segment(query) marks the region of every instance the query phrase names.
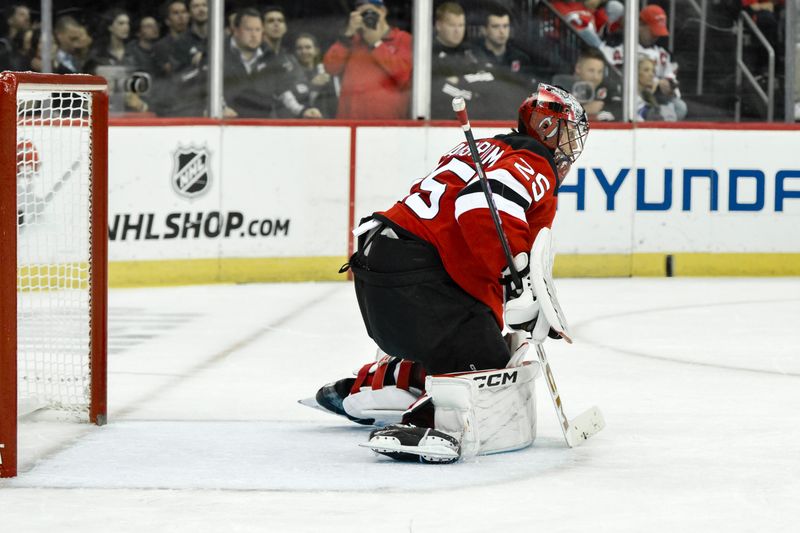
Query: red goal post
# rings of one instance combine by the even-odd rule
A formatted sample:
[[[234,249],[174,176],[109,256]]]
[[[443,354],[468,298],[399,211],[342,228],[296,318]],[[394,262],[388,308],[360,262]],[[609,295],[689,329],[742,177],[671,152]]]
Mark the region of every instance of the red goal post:
[[[102,425],[106,422],[107,288],[107,203],[108,99],[105,79],[94,76],[2,72],[0,76],[0,328],[0,478],[17,475],[19,405],[67,411],[71,417]]]

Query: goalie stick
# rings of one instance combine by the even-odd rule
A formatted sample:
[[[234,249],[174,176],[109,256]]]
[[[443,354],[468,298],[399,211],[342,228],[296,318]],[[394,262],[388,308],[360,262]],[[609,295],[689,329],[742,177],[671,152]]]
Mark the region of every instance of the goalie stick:
[[[81,159],[76,159],[67,171],[58,179],[47,194],[43,197],[35,196],[33,211],[29,213],[22,212],[23,216],[30,214],[34,221],[45,209],[65,184],[80,167]],[[23,217],[19,222],[19,230],[21,233],[28,224],[21,223],[26,222]]]
[[[509,244],[502,228],[502,224],[497,207],[494,202],[489,184],[483,169],[473,134],[472,133],[467,113],[465,100],[461,97],[455,97],[452,101],[452,107],[457,116],[465,135],[479,180],[484,195],[488,204],[489,210],[503,250],[515,290],[521,293],[523,289],[521,278],[514,264]]]
[[[536,348],[538,359],[544,371],[548,387],[564,438],[570,448],[580,444],[602,429],[606,425],[602,414],[596,406],[582,413],[571,421],[566,416],[550,366],[541,343],[537,343]],[[491,190],[483,169],[467,113],[466,104],[463,98],[457,97],[452,100],[452,106],[464,132],[469,147],[472,160],[488,205],[489,210],[515,287],[522,291],[522,284],[520,276],[514,264],[507,238],[502,228],[501,222],[497,208],[493,200]]]
[[[582,413],[570,421],[564,411],[558,390],[553,377],[552,371],[541,343],[536,345],[537,356],[544,372],[548,388],[565,441],[570,448],[577,446],[604,428],[605,422],[599,407],[595,406]]]

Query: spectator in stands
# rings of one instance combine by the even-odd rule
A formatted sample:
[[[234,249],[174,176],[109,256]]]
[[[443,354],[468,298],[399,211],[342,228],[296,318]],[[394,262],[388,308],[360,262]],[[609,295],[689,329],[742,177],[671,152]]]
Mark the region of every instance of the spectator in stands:
[[[130,57],[131,63],[137,70],[143,71],[153,75],[156,71],[155,59],[153,52],[153,45],[158,41],[160,34],[159,26],[154,17],[146,16],[140,20],[136,39],[128,43],[126,47],[126,55]]]
[[[247,8],[237,11],[233,21],[232,37],[224,57],[224,96],[226,104],[226,116],[237,117],[268,117],[271,106],[271,94],[266,76],[267,61],[262,47],[263,25],[260,14],[253,9]]]
[[[307,102],[307,86],[304,74],[296,58],[283,45],[283,39],[287,31],[286,17],[282,8],[278,6],[269,6],[263,10],[264,40],[263,48],[268,60],[268,71],[277,97],[272,115],[277,118],[293,118],[298,116],[302,113],[306,118],[322,118],[316,112],[308,110],[307,114],[301,101]]]
[[[512,24],[510,12],[498,4],[491,4],[489,9],[484,14],[484,24],[481,28],[481,38],[475,44],[473,48],[475,55],[482,67],[494,77],[494,81],[489,84],[488,91],[485,96],[489,98],[487,111],[491,119],[514,118],[514,112],[505,102],[522,100],[533,91],[539,77],[532,72],[530,56],[510,42]]]
[[[40,35],[40,30],[29,29],[16,37],[17,44],[13,46],[9,70],[22,71],[32,70],[32,59],[36,53],[36,49]]]
[[[185,12],[189,15],[187,29],[179,35],[173,44],[171,52],[171,64],[175,66],[167,85],[162,84],[160,88],[173,89],[167,94],[161,93],[162,101],[168,103],[168,114],[175,116],[200,116],[205,112],[208,95],[208,63],[207,59],[208,41],[208,0],[190,0],[185,11],[173,3],[170,7],[176,22],[173,26],[181,27]],[[177,13],[182,14],[178,20]]]
[[[334,80],[325,70],[321,60],[321,51],[316,38],[310,33],[300,33],[295,41],[295,55],[301,68],[305,90],[298,91],[298,99],[302,105],[317,107],[324,118],[335,118],[338,102]]]
[[[21,34],[17,34],[12,45],[7,49],[8,55],[3,57],[3,42],[0,38],[0,70],[24,71],[33,70],[32,62],[37,52],[38,43],[40,35],[40,30],[28,29]],[[39,67],[41,67],[41,59],[39,59]]]
[[[227,48],[224,63],[225,78],[224,91],[228,117],[235,116],[249,118],[267,118],[274,113],[275,99],[285,91],[279,86],[280,80],[270,74],[270,59],[264,51],[263,44],[263,23],[259,11],[249,8],[238,11],[234,20],[233,36]],[[321,116],[319,110],[313,107],[304,107],[298,103],[293,108],[293,117],[313,118]]]
[[[282,41],[287,31],[287,25],[284,10],[279,6],[269,6],[263,10],[264,36],[263,41],[267,51],[275,55],[285,52]]]
[[[91,40],[85,27],[70,15],[63,15],[57,18],[54,25],[54,35],[57,48],[54,58],[53,72],[59,74],[82,73],[84,56],[91,44]]]
[[[26,33],[30,35],[29,50],[28,55],[30,70],[36,72],[43,72],[42,57],[42,47],[41,32],[38,28],[34,30],[30,30]],[[54,57],[57,49],[55,42],[51,42],[51,57]]]
[[[432,53],[431,117],[435,119],[449,119],[453,117],[451,102],[453,97],[461,95],[467,102],[471,117],[475,119],[498,119],[497,110],[503,106],[504,102],[492,101],[492,85],[496,83],[496,76],[491,72],[493,65],[479,60],[474,50],[464,41],[466,24],[466,15],[461,5],[454,2],[446,2],[437,7],[435,14],[435,35]]]
[[[78,29],[78,44],[75,53],[78,60],[83,67],[83,72],[85,72],[85,66],[91,53],[94,40],[85,24],[81,23]]]
[[[161,76],[169,76],[184,69],[189,63],[189,58],[180,52],[186,49],[181,42],[184,33],[188,29],[189,19],[189,13],[184,0],[168,0],[162,7],[162,14],[164,22],[168,29],[168,33],[155,44],[153,49],[156,65],[156,75]]]
[[[160,9],[169,32],[153,45],[153,55],[155,63],[155,75],[151,104],[159,116],[197,116],[203,113],[207,90],[206,76],[207,70],[202,62],[202,56],[198,57],[201,64],[193,65],[192,61],[198,59],[196,49],[194,56],[191,52],[194,37],[187,35],[190,21],[189,11],[184,0],[166,0]]]
[[[131,65],[126,56],[126,42],[130,35],[130,17],[124,10],[114,8],[105,13],[102,18],[100,30],[101,31],[90,54],[90,58],[85,67],[87,71],[93,71],[96,66],[107,65]]]
[[[638,62],[638,87],[636,105],[636,121],[661,121],[666,119],[660,114],[660,106],[656,99],[657,81],[655,77],[655,61],[644,55],[640,55]]]
[[[602,52],[595,48],[587,48],[583,48],[576,63],[574,73],[578,81],[583,82],[587,88],[591,90],[585,99],[579,97],[581,91],[574,87],[565,87],[577,96],[583,105],[586,112],[591,120],[612,121],[620,114],[621,99],[617,91],[612,91],[604,82],[606,66]]]
[[[571,75],[558,74],[553,77],[552,83],[570,91],[583,106],[592,121],[612,121],[621,116],[621,88],[614,83],[609,83],[606,79],[606,65],[603,54],[597,48],[585,47],[581,50]]]
[[[656,63],[648,55],[641,54],[638,60],[638,90],[636,106],[637,114],[636,120],[658,121],[674,121],[679,120],[678,112],[679,108],[674,97],[668,97],[659,91],[659,83],[655,75]]]
[[[481,32],[482,38],[476,43],[475,50],[477,57],[481,60],[496,65],[505,67],[515,74],[526,76],[530,74],[531,66],[530,56],[510,41],[511,33],[511,16],[509,11],[500,5],[494,5],[486,12]]]
[[[127,79],[128,75],[132,73],[134,67],[131,57],[127,55],[127,49],[125,44],[130,34],[130,19],[128,14],[120,9],[112,8],[101,17],[100,32],[84,66],[84,71],[88,73],[109,76],[108,72],[97,71],[99,67],[124,67],[128,69],[119,73],[119,79]],[[118,104],[110,93],[111,107],[112,112],[130,111],[135,112],[144,112],[148,110],[148,105],[139,94],[125,90],[124,96],[120,95]],[[113,91],[113,84],[109,91]]]
[[[677,116],[677,120],[682,120],[687,115],[687,107],[685,103],[680,97],[679,84],[677,78],[677,64],[672,62],[670,53],[662,47],[656,44],[658,39],[670,35],[666,24],[667,18],[663,9],[655,4],[651,4],[640,10],[639,21],[639,35],[638,54],[645,55],[651,59],[655,65],[655,76],[657,87],[657,93],[662,98],[673,103]],[[601,48],[609,63],[619,68],[623,66],[623,44],[614,47],[605,45]]]
[[[208,0],[190,0],[189,4],[190,24],[188,30],[183,35],[179,47],[186,56],[191,67],[199,67],[206,58],[208,46],[208,22],[209,18],[208,5]]]
[[[4,11],[7,14],[6,21],[8,29],[5,38],[12,42],[26,32],[32,28],[32,25],[29,7],[24,4],[12,4]]]
[[[30,10],[26,5],[20,4],[12,4],[2,12],[6,15],[7,31],[6,35],[0,38],[0,70],[10,69],[13,70],[26,70],[25,65],[29,66],[30,61],[21,50],[24,44],[25,35],[31,31],[31,25]]]
[[[399,119],[408,118],[412,69],[412,39],[410,34],[395,27],[390,26],[386,19],[387,9],[382,0],[356,0],[354,9],[350,14],[345,31],[326,53],[323,62],[328,73],[341,79],[341,89],[337,117],[353,119]]]

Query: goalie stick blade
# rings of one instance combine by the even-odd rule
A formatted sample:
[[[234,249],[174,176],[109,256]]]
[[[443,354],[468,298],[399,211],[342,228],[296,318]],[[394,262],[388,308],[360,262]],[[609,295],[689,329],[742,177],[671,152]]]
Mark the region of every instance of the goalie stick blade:
[[[605,420],[598,406],[594,406],[578,416],[570,422],[570,427],[568,441],[569,447],[574,447],[581,444],[600,431],[605,427]]]

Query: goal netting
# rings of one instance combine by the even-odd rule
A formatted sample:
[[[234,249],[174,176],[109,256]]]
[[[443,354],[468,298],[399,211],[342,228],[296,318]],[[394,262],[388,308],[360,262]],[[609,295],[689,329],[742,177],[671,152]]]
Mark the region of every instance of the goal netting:
[[[106,152],[107,104],[103,79],[87,76],[62,76],[4,73],[0,79],[0,87],[13,89],[14,97],[1,96],[0,119],[3,132],[1,152],[3,205],[16,205],[13,213],[2,212],[2,240],[5,250],[16,249],[15,267],[3,253],[3,284],[11,277],[6,270],[15,270],[15,311],[9,312],[13,302],[3,296],[2,328],[15,328],[17,417],[33,410],[47,408],[70,412],[76,418],[101,423],[105,422],[106,280]],[[6,455],[0,467],[8,475],[10,455],[7,414],[11,400],[0,401],[0,440]],[[13,199],[9,197],[11,173],[15,184]],[[0,368],[10,369],[10,361],[3,361]],[[6,375],[0,385],[5,386],[12,380]],[[12,122],[16,135],[8,134]],[[11,359],[4,352],[0,358]],[[13,149],[13,171],[10,158]]]

